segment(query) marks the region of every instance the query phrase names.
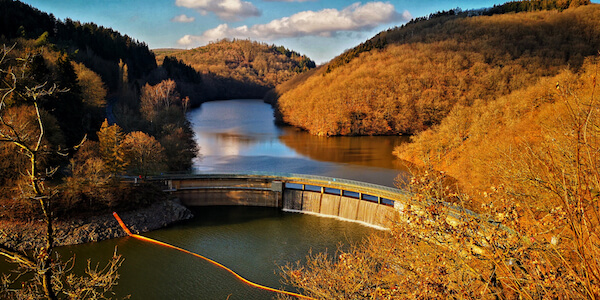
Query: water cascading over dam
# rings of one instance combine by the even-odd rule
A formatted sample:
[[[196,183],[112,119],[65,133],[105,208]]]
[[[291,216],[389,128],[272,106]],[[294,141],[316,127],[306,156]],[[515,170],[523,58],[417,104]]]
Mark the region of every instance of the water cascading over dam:
[[[285,210],[316,214],[340,218],[346,220],[360,222],[369,225],[384,228],[388,228],[388,222],[394,217],[395,211],[402,208],[407,200],[407,194],[402,190],[373,184],[327,177],[307,175],[298,175],[294,174],[282,176],[272,175],[219,174],[203,175],[179,175],[155,177],[150,180],[162,182],[166,191],[170,192],[181,200],[184,205],[192,207],[197,206],[214,206],[231,205],[277,207]]]

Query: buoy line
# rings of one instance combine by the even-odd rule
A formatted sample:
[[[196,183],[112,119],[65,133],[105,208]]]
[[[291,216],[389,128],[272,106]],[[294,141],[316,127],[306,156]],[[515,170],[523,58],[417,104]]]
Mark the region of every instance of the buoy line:
[[[128,228],[116,212],[113,212],[113,215],[119,224],[122,228],[127,234],[127,235],[144,241],[149,242],[163,246],[183,252],[194,256],[200,258],[213,264],[227,271],[233,275],[238,279],[244,283],[253,287],[273,292],[287,295],[292,296],[303,299],[310,299],[317,300],[311,297],[302,295],[297,293],[290,292],[283,290],[273,288],[258,284],[250,281],[241,276],[229,268],[211,259],[201,255],[184,249],[167,243],[150,238],[142,236],[137,234],[133,234]]]

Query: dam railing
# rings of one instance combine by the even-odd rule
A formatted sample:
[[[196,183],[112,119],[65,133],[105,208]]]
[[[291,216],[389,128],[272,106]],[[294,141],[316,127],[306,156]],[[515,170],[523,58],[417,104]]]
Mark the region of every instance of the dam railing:
[[[285,210],[319,214],[354,221],[366,223],[373,226],[386,227],[397,211],[402,209],[408,202],[409,198],[408,193],[400,189],[374,184],[352,180],[321,176],[297,174],[170,174],[144,178],[148,181],[160,182],[163,186],[163,191],[173,193],[185,206],[200,206],[231,205],[277,207]]]
[[[338,178],[315,175],[284,173],[275,174],[271,173],[226,173],[204,174],[184,174],[169,174],[157,176],[152,176],[145,178],[145,180],[154,181],[164,181],[165,191],[190,190],[196,189],[199,190],[224,190],[273,191],[272,187],[262,186],[256,186],[239,184],[233,185],[229,184],[219,185],[219,182],[224,182],[234,180],[265,180],[278,182],[282,183],[284,189],[300,190],[304,191],[317,192],[354,198],[389,206],[393,206],[397,202],[405,202],[409,194],[405,191],[400,189],[376,184],[347,179]],[[169,184],[168,181],[174,181],[189,180],[212,180],[217,185],[211,186],[193,186],[177,187]]]
[[[245,174],[227,173],[229,174],[171,174],[147,177],[143,180],[159,182],[163,183],[163,191],[175,194],[186,206],[238,205],[276,207],[288,210],[322,214],[367,223],[372,225],[385,227],[394,212],[400,211],[408,205],[415,207],[424,207],[428,203],[417,203],[411,202],[411,192],[396,188],[353,180],[314,175],[283,173],[285,174],[265,174],[261,173]],[[476,213],[462,207],[449,203],[444,203],[447,209],[448,216],[456,220],[463,220],[465,216],[478,217]],[[491,225],[496,224],[493,220],[483,220]]]
[[[411,198],[411,193],[401,189],[352,180],[313,175],[293,174],[171,174],[144,178],[150,181],[161,182],[164,186],[163,190],[174,194],[187,206],[233,205],[275,207],[285,210],[329,216],[362,223],[384,229],[389,228],[392,222],[402,218],[400,212],[409,205],[416,211],[423,210],[431,200],[421,200],[425,202],[415,203]],[[483,221],[480,233],[486,235],[490,229],[497,227],[512,234],[514,231],[502,224],[490,219],[483,219],[475,212],[450,203],[442,203],[446,208],[448,223],[459,224],[473,218]],[[482,251],[480,247],[473,244],[470,249],[477,252]]]

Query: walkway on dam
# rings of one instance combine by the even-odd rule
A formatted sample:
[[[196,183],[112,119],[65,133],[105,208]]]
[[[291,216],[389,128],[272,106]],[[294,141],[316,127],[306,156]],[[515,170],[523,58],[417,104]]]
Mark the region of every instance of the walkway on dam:
[[[164,191],[171,193],[180,199],[185,206],[238,205],[276,207],[286,210],[320,214],[360,222],[379,227],[388,227],[388,223],[394,216],[396,211],[402,209],[409,199],[405,191],[395,188],[351,180],[311,175],[289,174],[278,175],[264,174],[173,174],[146,178],[147,180],[160,182],[164,187]]]
[[[172,194],[181,200],[183,204],[189,207],[200,206],[222,206],[229,205],[275,207],[285,210],[324,215],[362,223],[381,228],[390,228],[390,223],[398,216],[397,212],[403,210],[406,205],[410,204],[415,208],[419,206],[424,207],[426,203],[413,203],[409,192],[401,189],[357,181],[322,176],[294,174],[172,174],[150,177],[145,180],[162,183],[164,191]],[[446,202],[448,210],[448,217],[458,221],[468,215],[478,218],[477,214],[464,208]],[[494,220],[485,220],[491,224],[495,224]]]
[[[360,223],[382,229],[392,228],[392,223],[403,220],[401,213],[408,204],[417,212],[426,207],[428,203],[414,203],[409,192],[400,189],[362,182],[321,176],[290,174],[280,175],[258,174],[187,174],[152,177],[147,180],[160,182],[164,186],[164,190],[179,198],[183,204],[189,207],[230,205],[274,207],[285,210],[329,216]],[[479,215],[467,209],[445,202],[447,221],[451,224],[459,224],[473,218],[480,219]],[[510,233],[515,232],[502,224],[490,219],[483,219],[480,235],[486,235],[490,228],[500,228]],[[481,252],[481,247],[474,244],[469,246],[472,251]]]

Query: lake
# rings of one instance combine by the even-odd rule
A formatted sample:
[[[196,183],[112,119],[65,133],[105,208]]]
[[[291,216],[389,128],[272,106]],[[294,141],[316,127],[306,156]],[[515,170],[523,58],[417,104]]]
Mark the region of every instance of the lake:
[[[275,125],[271,106],[259,100],[230,100],[204,103],[201,107],[188,113],[202,156],[194,162],[195,173],[300,173],[350,179],[392,186],[397,175],[406,173],[399,161],[391,154],[395,146],[407,141],[406,137],[317,137],[291,127],[279,127]],[[334,256],[340,244],[347,246],[375,233],[376,229],[335,219],[280,211],[279,209],[254,207],[204,207],[193,209],[196,218],[145,235],[203,255],[223,264],[249,280],[272,287],[290,289],[281,283],[280,267],[287,264],[303,261],[308,254],[326,251]],[[59,252],[66,257],[76,255],[77,269],[82,270],[89,256],[94,263],[107,261],[116,247],[126,260],[119,270],[121,277],[115,290],[118,297],[131,295],[131,299],[272,299],[274,294],[244,285],[230,274],[203,260],[174,250],[127,237],[94,243],[58,248]],[[7,270],[6,264],[2,263],[0,269]]]
[[[408,137],[402,136],[323,137],[314,136],[293,127],[279,127],[274,124],[273,110],[270,105],[260,100],[229,100],[203,103],[200,108],[189,113],[188,117],[192,124],[202,156],[194,165],[197,173],[294,173],[326,176],[349,179],[389,186],[394,186],[394,179],[399,174],[406,174],[406,170],[401,161],[391,154],[395,147],[408,141]]]

